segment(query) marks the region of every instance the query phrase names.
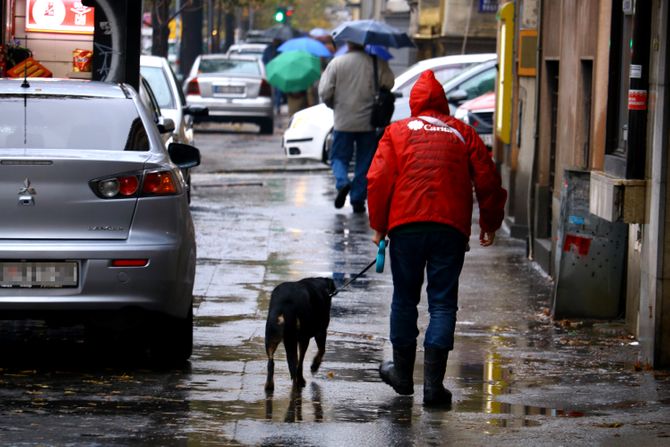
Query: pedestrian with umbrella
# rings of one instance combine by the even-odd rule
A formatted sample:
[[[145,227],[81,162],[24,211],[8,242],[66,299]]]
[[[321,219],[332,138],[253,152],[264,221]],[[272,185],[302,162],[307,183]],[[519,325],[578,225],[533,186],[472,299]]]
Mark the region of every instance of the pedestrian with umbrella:
[[[267,70],[267,65],[279,54],[278,49],[283,42],[280,37],[274,37],[271,42],[264,50],[261,58]],[[273,92],[273,107],[277,115],[281,114],[280,113],[283,95],[282,91],[274,87]]]
[[[282,52],[269,63],[266,67],[266,73],[268,82],[274,87],[292,96],[289,96],[289,114],[294,113],[306,99],[306,91],[321,76],[321,65],[318,58],[303,50]]]
[[[319,58],[321,62],[321,66],[325,67],[327,59],[333,56],[329,48],[319,41],[311,37],[299,37],[288,40],[278,47],[278,52],[284,52],[301,50],[309,53]],[[288,94],[289,115],[293,115],[297,111],[317,103],[318,93],[318,84],[316,80],[307,90]]]
[[[366,175],[376,148],[377,142],[376,128],[371,123],[373,104],[378,88],[390,89],[394,82],[394,76],[386,61],[365,53],[365,44],[397,47],[414,45],[407,35],[387,25],[372,27],[376,30],[373,34],[364,31],[372,26],[367,22],[382,23],[363,20],[346,23],[336,28],[332,34],[336,42],[346,42],[349,51],[341,56],[333,59],[326,67],[319,83],[319,95],[324,103],[334,110],[334,119],[333,142],[331,150],[331,165],[337,191],[334,203],[335,208],[343,208],[348,194],[354,213],[366,213],[365,203],[367,196],[367,184]],[[349,166],[355,155],[354,179],[349,179]]]

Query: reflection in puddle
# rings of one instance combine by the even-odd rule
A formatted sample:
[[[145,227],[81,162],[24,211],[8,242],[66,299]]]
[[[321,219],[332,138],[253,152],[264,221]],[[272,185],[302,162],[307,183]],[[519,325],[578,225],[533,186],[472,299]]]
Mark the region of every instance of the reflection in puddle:
[[[585,417],[586,413],[572,409],[553,408],[500,402],[499,397],[511,393],[510,388],[514,381],[512,368],[506,365],[502,357],[497,352],[487,354],[484,365],[462,365],[459,372],[459,380],[470,385],[474,392],[467,398],[454,406],[456,411],[473,412],[483,412],[489,415],[504,415],[508,417],[488,419],[487,424],[498,427],[528,427],[541,425],[539,421],[526,418],[530,416],[568,417],[570,418]]]
[[[534,420],[513,418],[514,419],[499,418],[491,419],[487,421],[488,424],[495,427],[508,428],[536,427],[540,426],[542,424],[538,421]]]
[[[303,389],[294,387],[291,391],[286,410],[283,418],[283,422],[292,423],[303,421]],[[321,387],[313,381],[310,386],[311,394],[310,399],[312,411],[309,418],[315,422],[322,422],[324,413],[322,406]],[[265,418],[270,421],[275,418],[274,397],[272,392],[266,394],[265,405]],[[280,402],[282,407],[286,404],[285,400]]]

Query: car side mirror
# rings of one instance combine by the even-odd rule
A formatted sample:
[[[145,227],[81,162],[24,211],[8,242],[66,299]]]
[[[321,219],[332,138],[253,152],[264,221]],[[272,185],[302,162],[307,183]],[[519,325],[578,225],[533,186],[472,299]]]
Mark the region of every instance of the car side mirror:
[[[396,91],[394,93],[393,91],[393,95],[396,97],[394,98],[401,98],[403,97],[403,93],[400,91]]]
[[[161,117],[159,117],[157,125],[158,129],[161,134],[174,132],[175,128],[175,124],[173,120],[169,118]]]
[[[207,107],[201,106],[192,105],[188,105],[184,107],[183,108],[183,113],[186,115],[190,115],[196,117],[204,117],[209,115],[209,111]]]
[[[198,166],[201,162],[200,155],[200,151],[196,148],[187,144],[177,143],[170,143],[167,150],[171,160],[175,164],[179,167],[184,169],[191,168]]]
[[[447,101],[450,103],[455,103],[459,105],[468,99],[468,94],[465,90],[459,89],[452,92],[447,95]]]

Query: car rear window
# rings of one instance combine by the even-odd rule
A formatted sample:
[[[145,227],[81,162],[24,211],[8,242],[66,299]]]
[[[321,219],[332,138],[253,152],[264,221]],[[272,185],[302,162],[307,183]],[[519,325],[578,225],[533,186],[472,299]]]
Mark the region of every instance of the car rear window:
[[[175,99],[165,72],[161,67],[155,67],[141,66],[140,71],[141,75],[147,80],[153,92],[159,107],[162,108],[172,109],[176,108],[175,103]]]
[[[242,76],[247,75],[258,76],[261,74],[258,62],[254,60],[228,59],[201,59],[198,72],[206,74],[211,73],[217,73],[229,75],[235,75]]]
[[[149,151],[149,138],[133,101],[125,98],[109,98],[70,96],[33,95],[0,95],[0,149],[38,149],[113,150]]]

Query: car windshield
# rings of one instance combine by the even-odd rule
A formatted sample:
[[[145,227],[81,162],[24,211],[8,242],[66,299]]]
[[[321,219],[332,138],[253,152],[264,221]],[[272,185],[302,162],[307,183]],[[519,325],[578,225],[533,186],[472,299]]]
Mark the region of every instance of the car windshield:
[[[436,78],[442,85],[447,81],[463,71],[463,70],[469,66],[468,64],[459,64],[457,65],[452,65],[432,68]],[[424,71],[418,71],[416,74],[395,89],[396,92],[401,92],[403,97],[409,97],[411,90],[419,76]]]
[[[149,139],[133,101],[125,98],[108,98],[72,96],[28,95],[0,95],[0,149],[26,149],[116,150],[143,151],[149,150]]]
[[[483,94],[494,90],[497,71],[495,66],[484,71],[462,83],[457,88],[464,91],[467,93],[467,100],[472,99],[482,95]]]
[[[141,74],[148,82],[160,108],[175,109],[175,99],[171,90],[168,79],[164,70],[160,67],[153,67],[141,66],[140,70]]]
[[[230,59],[203,59],[200,61],[199,72],[204,74],[213,73],[242,76],[247,75],[260,76],[260,68],[258,62],[254,60]]]

